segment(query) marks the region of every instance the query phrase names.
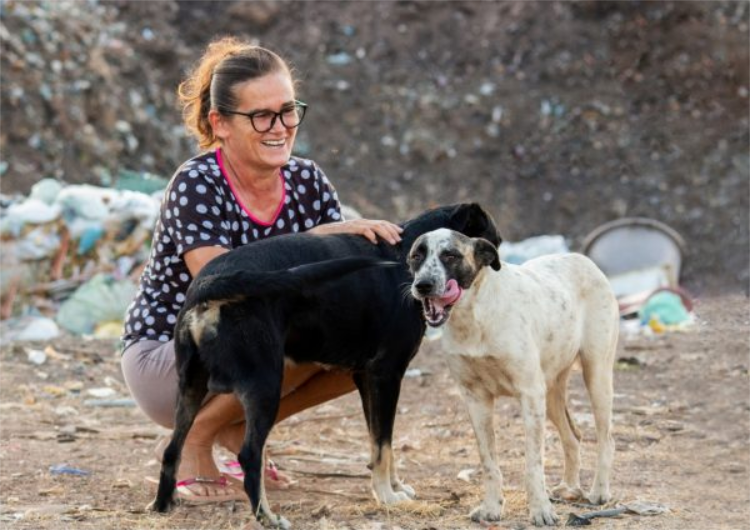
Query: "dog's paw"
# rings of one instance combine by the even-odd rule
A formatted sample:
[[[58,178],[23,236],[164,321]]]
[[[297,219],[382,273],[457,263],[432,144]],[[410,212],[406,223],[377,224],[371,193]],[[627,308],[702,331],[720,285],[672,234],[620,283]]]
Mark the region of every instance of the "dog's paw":
[[[406,494],[412,500],[416,498],[416,493],[413,487],[400,482],[393,485],[394,492],[401,492]]]
[[[285,518],[279,515],[275,514],[264,514],[259,517],[261,523],[263,528],[274,528],[282,530],[291,530],[291,523]]]
[[[540,506],[530,508],[530,521],[536,526],[553,526],[558,524],[559,518],[556,514],[551,504],[548,501]]]
[[[397,503],[411,500],[411,497],[404,491],[392,491],[388,492],[381,492],[380,494],[376,494],[375,496],[379,503],[386,505],[396,504]]]
[[[612,497],[608,489],[592,489],[587,496],[588,501],[592,504],[598,505],[602,505],[608,503],[612,498]]]
[[[158,496],[153,501],[146,506],[146,511],[152,511],[160,513],[165,513],[171,510],[175,503],[173,499],[169,498],[165,500],[160,500]]]
[[[492,522],[501,520],[503,512],[503,502],[499,502],[491,505],[485,501],[471,512],[470,515],[471,520],[475,522]]]
[[[557,499],[568,502],[575,502],[584,499],[584,494],[580,487],[572,487],[562,481],[559,485],[552,489],[551,496],[553,499]]]
[[[243,526],[242,526],[241,530],[266,530],[265,528],[259,521],[255,520],[251,520]]]

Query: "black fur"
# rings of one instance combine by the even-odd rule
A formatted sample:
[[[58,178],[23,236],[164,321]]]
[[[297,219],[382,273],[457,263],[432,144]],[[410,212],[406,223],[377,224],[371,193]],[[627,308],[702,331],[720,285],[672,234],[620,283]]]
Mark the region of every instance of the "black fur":
[[[297,362],[315,362],[350,370],[362,399],[366,421],[372,437],[380,448],[390,444],[402,377],[421,342],[425,329],[421,304],[407,294],[411,279],[406,264],[406,256],[417,237],[433,229],[448,228],[500,244],[493,221],[477,204],[463,204],[432,209],[403,225],[402,242],[394,246],[382,242],[375,246],[361,236],[296,234],[276,237],[232,250],[207,264],[192,284],[176,325],[175,346],[179,376],[179,391],[174,437],[165,451],[159,488],[153,507],[162,512],[171,508],[175,477],[184,440],[208,390],[235,393],[245,408],[246,438],[238,459],[246,476],[245,485],[254,513],[258,514],[263,448],[278,409],[285,356]],[[198,345],[192,338],[188,313],[201,311],[223,300],[216,332],[206,332]],[[384,261],[398,261],[397,267],[381,267]],[[351,274],[337,278],[346,270]]]

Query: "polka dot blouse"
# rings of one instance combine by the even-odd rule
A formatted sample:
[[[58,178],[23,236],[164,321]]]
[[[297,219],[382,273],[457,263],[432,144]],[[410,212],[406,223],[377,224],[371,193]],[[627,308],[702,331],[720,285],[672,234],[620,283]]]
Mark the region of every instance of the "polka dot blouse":
[[[181,166],[171,180],[164,195],[152,242],[152,247],[148,263],[142,274],[138,293],[126,311],[123,340],[126,346],[138,340],[157,340],[165,342],[171,340],[178,313],[185,300],[185,294],[192,278],[183,258],[185,253],[198,247],[215,246],[231,249],[259,240],[282,234],[306,231],[318,225],[342,220],[337,193],[324,174],[313,161],[294,157],[281,169],[280,177],[284,183],[284,194],[272,221],[267,223],[259,220],[239,201],[228,178],[221,159],[221,151],[218,149],[193,158]]]

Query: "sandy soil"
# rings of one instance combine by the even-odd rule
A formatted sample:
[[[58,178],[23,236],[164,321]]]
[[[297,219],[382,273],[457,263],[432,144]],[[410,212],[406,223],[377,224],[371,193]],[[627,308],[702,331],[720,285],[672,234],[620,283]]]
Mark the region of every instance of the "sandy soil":
[[[152,452],[157,437],[167,432],[151,424],[137,409],[89,406],[90,389],[109,387],[116,391],[114,398],[126,396],[113,343],[67,339],[48,344],[23,344],[1,349],[0,402],[3,417],[0,450],[2,460],[0,521],[9,528],[38,529],[80,528],[239,529],[251,517],[246,504],[200,507],[181,506],[165,517],[143,510],[154,494],[143,478],[159,474]],[[626,515],[616,519],[594,519],[593,527],[625,529],[745,529],[750,518],[749,387],[750,318],[746,296],[727,296],[697,300],[698,323],[691,332],[622,340],[616,373],[615,434],[617,450],[613,492],[621,502],[640,500],[665,504],[671,512],[656,516]],[[480,529],[466,517],[481,495],[481,477],[478,471],[466,481],[457,478],[460,471],[479,468],[473,434],[455,386],[450,379],[436,342],[429,342],[412,364],[424,374],[404,380],[394,444],[402,477],[417,489],[420,501],[388,509],[375,505],[369,493],[367,437],[357,398],[353,394],[290,419],[273,431],[270,450],[279,466],[299,482],[291,491],[270,493],[271,503],[299,529]],[[493,528],[516,529],[528,527],[523,482],[523,437],[518,405],[510,399],[498,402],[496,417],[498,448],[506,483],[506,519]],[[590,486],[595,446],[589,405],[578,373],[572,380],[571,407],[584,433],[582,485]],[[547,439],[547,484],[556,484],[562,470],[562,457],[558,439],[550,426]],[[27,360],[27,349],[52,347],[44,364],[36,366]],[[53,475],[49,467],[62,464],[85,471],[88,475]],[[585,513],[587,508],[559,504],[557,511],[565,521],[570,512]]]

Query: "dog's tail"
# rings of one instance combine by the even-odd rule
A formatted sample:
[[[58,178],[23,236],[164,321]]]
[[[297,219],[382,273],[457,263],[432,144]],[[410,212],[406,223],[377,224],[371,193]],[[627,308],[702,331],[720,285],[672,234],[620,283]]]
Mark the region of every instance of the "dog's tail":
[[[190,307],[206,302],[220,300],[238,300],[249,297],[280,296],[287,294],[297,294],[326,282],[331,281],[360,270],[373,267],[394,267],[401,263],[372,257],[349,257],[306,264],[278,271],[238,271],[226,274],[213,274],[198,279],[190,286],[185,306]]]

